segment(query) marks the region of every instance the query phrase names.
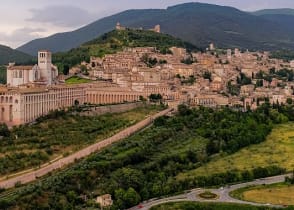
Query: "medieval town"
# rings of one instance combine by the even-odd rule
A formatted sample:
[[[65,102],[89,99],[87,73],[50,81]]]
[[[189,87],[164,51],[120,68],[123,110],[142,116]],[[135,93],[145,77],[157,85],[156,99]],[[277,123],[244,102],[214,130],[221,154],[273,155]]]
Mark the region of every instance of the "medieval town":
[[[42,49],[38,54],[38,64],[31,66],[20,66],[10,63],[7,69],[7,85],[2,85],[0,89],[1,94],[0,105],[0,121],[12,126],[31,122],[53,110],[70,107],[76,104],[96,104],[100,105],[133,102],[144,100],[148,100],[151,94],[159,94],[162,98],[163,103],[186,103],[192,106],[203,106],[210,107],[227,106],[246,110],[255,109],[267,100],[271,103],[284,104],[294,99],[293,90],[294,86],[292,74],[288,75],[294,68],[294,61],[288,62],[277,59],[270,59],[270,52],[256,52],[242,51],[238,49],[217,49],[212,42],[205,52],[192,53],[183,48],[171,47],[169,53],[161,54],[155,47],[146,47],[126,48],[121,52],[106,55],[102,58],[92,56],[89,63],[84,62],[70,69],[69,75],[58,75],[58,68],[52,64],[51,52]],[[66,85],[65,80],[73,76],[88,79],[89,83]],[[118,22],[115,30],[126,30]],[[160,33],[160,26],[156,25],[153,31]]]

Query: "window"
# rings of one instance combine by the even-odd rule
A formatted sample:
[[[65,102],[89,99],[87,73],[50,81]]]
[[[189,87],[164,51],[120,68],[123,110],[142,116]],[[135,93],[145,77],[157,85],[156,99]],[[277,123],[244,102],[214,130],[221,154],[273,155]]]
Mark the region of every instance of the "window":
[[[19,74],[19,78],[22,78],[22,71],[20,69]]]
[[[35,71],[35,80],[38,80],[38,71]]]

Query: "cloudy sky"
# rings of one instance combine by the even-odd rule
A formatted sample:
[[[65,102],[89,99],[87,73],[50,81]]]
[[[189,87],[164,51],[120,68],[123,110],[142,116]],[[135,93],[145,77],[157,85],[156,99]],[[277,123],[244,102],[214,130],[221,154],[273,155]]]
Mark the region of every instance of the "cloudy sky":
[[[73,30],[105,16],[111,15],[118,12],[128,9],[151,8],[165,8],[172,5],[194,1],[192,0],[49,0],[4,0],[1,2],[0,13],[0,44],[8,45],[14,48],[19,46],[33,39],[50,35],[55,33]],[[222,5],[226,5],[236,7],[242,10],[251,11],[267,8],[294,8],[294,0],[209,0],[198,0],[198,2],[203,2]]]

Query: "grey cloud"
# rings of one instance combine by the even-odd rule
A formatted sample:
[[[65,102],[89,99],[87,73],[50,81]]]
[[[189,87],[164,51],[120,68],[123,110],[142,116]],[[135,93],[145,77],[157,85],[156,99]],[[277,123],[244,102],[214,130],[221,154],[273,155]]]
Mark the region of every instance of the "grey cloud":
[[[46,30],[42,28],[28,28],[24,27],[26,28],[21,28],[14,31],[10,34],[9,35],[5,33],[0,33],[0,39],[8,39],[14,41],[20,41],[31,38],[35,38],[38,37],[37,33],[40,32],[45,32]]]
[[[39,9],[30,9],[31,14],[32,12],[32,17],[26,20],[30,21],[42,23],[49,23],[57,26],[66,27],[73,27],[80,26],[84,24],[86,24],[95,19],[93,14],[92,16],[88,11],[77,7],[66,5],[58,5],[54,6],[49,6]]]
[[[23,27],[25,28],[21,28],[14,31],[10,34],[8,34],[0,32],[0,40],[1,42],[11,46],[13,47],[17,46],[17,45],[27,41],[28,40],[32,40],[38,38],[40,38],[40,35],[37,34],[41,32],[46,32],[46,30],[42,28],[33,28]]]

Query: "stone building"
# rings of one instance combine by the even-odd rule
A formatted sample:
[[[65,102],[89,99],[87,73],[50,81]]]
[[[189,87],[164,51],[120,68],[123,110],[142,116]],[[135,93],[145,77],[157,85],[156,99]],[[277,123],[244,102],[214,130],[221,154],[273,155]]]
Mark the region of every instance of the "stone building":
[[[101,196],[100,196],[96,198],[96,203],[99,203],[102,208],[104,207],[108,207],[112,205],[113,203],[113,202],[112,198],[110,194],[106,194]]]
[[[57,77],[58,77],[58,71],[57,67],[52,64],[51,57],[51,52],[44,50],[38,52],[38,64],[37,64],[33,66],[17,66],[13,64],[10,64],[7,69],[7,85],[12,87],[16,87],[22,85],[30,83],[42,84],[47,85],[51,85],[55,82]]]

